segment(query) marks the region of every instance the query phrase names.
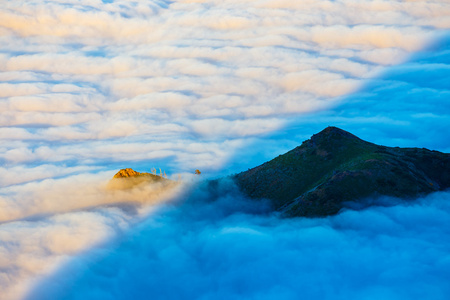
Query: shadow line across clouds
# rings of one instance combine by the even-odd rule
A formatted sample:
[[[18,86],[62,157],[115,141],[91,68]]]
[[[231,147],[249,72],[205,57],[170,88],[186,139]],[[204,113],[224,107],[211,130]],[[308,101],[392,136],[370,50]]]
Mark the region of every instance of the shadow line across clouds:
[[[261,163],[296,146],[328,125],[339,126],[369,141],[392,146],[417,146],[449,152],[450,146],[446,134],[449,123],[449,39],[441,36],[449,29],[449,5],[444,1],[282,1],[278,0],[226,1],[94,1],[6,1],[0,9],[0,221],[0,288],[5,299],[22,299],[26,293],[30,299],[124,299],[131,295],[140,298],[218,298],[297,299],[300,293],[307,299],[448,299],[449,291],[445,279],[449,277],[448,193],[439,193],[410,204],[343,212],[338,216],[322,219],[281,220],[248,202],[228,185],[218,196],[202,190],[176,197],[182,203],[154,205],[151,188],[106,197],[102,185],[121,167],[133,167],[140,171],[160,166],[171,174],[175,171],[190,172],[197,168],[212,176],[233,173]],[[141,203],[133,213],[112,202]],[[430,40],[441,38],[439,43],[427,49]]]
[[[227,173],[236,173],[258,165],[290,150],[299,145],[313,134],[318,132],[328,126],[336,126],[348,131],[367,141],[382,145],[394,147],[422,147],[443,152],[450,153],[450,141],[447,137],[450,123],[450,33],[447,32],[420,51],[411,55],[409,59],[401,64],[385,68],[377,77],[366,80],[363,86],[353,93],[341,97],[328,107],[324,109],[294,117],[287,117],[286,125],[275,132],[268,133],[260,138],[256,138],[242,149],[235,152],[235,156],[226,167]],[[251,152],[247,149],[259,149]]]
[[[384,198],[375,206],[359,210],[345,209],[335,216],[312,219],[305,218],[281,219],[272,213],[266,203],[251,201],[242,196],[231,183],[224,180],[214,191],[201,185],[183,195],[176,202],[164,204],[120,238],[73,259],[47,278],[39,282],[25,298],[29,300],[54,299],[327,299],[447,299],[450,294],[449,280],[450,272],[450,192],[438,192],[412,202]],[[450,125],[449,86],[450,39],[446,38],[429,49],[414,56],[410,61],[387,70],[354,94],[344,97],[333,109],[315,113],[291,124],[279,132],[257,141],[250,149],[261,149],[263,144],[287,141],[286,145],[290,148],[295,136],[305,139],[327,125],[341,126],[367,140],[391,146],[418,146],[447,151],[450,146],[445,129]],[[246,156],[237,154],[232,160],[241,161]],[[245,165],[240,161],[236,166]]]
[[[164,205],[117,241],[93,250],[89,254],[76,257],[46,279],[39,282],[26,299],[223,299],[414,299],[418,298],[447,299],[450,292],[447,280],[450,273],[448,252],[450,248],[450,194],[446,192],[437,193],[410,203],[394,201],[395,205],[385,205],[392,200],[385,199],[384,204],[359,211],[345,210],[336,216],[312,219],[305,218],[281,219],[264,209],[264,204],[247,200],[227,184],[226,192],[218,193],[199,188],[177,205]]]

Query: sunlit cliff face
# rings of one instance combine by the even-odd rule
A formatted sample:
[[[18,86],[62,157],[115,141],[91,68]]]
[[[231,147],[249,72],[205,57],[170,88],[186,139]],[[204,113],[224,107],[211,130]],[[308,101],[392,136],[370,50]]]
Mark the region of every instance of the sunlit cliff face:
[[[367,140],[394,146],[417,146],[450,152],[450,144],[440,135],[449,125],[448,59],[447,33],[450,27],[450,7],[446,1],[320,1],[85,1],[9,1],[2,4],[0,10],[0,222],[0,289],[5,299],[20,299],[45,274],[49,274],[76,255],[124,232],[148,213],[155,204],[179,194],[172,194],[161,197],[149,187],[111,193],[105,191],[105,184],[119,168],[132,167],[141,172],[149,172],[151,167],[162,167],[169,175],[201,169],[203,176],[236,172],[283,153],[328,125],[340,125]]]

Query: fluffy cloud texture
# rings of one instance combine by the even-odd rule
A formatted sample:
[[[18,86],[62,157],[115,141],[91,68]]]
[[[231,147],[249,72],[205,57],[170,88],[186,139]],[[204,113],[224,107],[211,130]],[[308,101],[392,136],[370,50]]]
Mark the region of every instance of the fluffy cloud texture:
[[[22,299],[30,287],[40,279],[71,259],[74,255],[95,245],[109,238],[115,237],[129,227],[133,217],[116,208],[99,208],[95,210],[82,212],[74,212],[39,218],[34,220],[20,220],[1,224],[0,237],[1,241],[0,252],[0,287],[2,291],[2,299]]]
[[[125,236],[119,244],[99,249],[89,255],[81,256],[66,265],[30,292],[25,299],[267,299],[414,299],[424,297],[428,299],[446,299],[450,293],[447,279],[450,274],[449,263],[450,236],[449,225],[450,216],[449,193],[438,193],[413,203],[397,202],[392,199],[384,199],[382,205],[360,211],[346,210],[333,217],[312,219],[302,218],[281,220],[271,215],[264,215],[261,204],[249,203],[235,193],[219,191],[221,195],[212,203],[213,194],[197,192],[192,199],[180,207],[169,207],[154,214]]]
[[[22,299],[29,289],[39,279],[55,270],[78,254],[119,235],[146,216],[160,203],[172,199],[179,193],[188,189],[186,185],[173,187],[172,189],[156,184],[139,185],[131,189],[123,190],[111,188],[104,179],[112,175],[99,173],[95,175],[73,175],[55,179],[47,179],[3,189],[0,200],[0,279],[1,299]]]
[[[340,97],[357,90],[387,67],[404,62],[413,53],[422,49],[443,35],[450,26],[448,19],[450,8],[444,2],[396,1],[301,1],[294,3],[283,1],[87,1],[16,1],[4,4],[0,12],[0,92],[2,113],[0,117],[2,149],[0,158],[6,166],[57,163],[105,165],[105,161],[113,165],[121,164],[125,161],[154,162],[165,157],[164,167],[176,171],[200,167],[206,170],[220,170],[247,141],[278,130],[286,125],[286,117],[326,110],[337,104]],[[201,143],[201,155],[189,145]]]
[[[207,177],[236,172],[258,164],[291,148],[328,125],[340,126],[370,141],[393,146],[417,146],[450,152],[450,142],[445,135],[450,124],[449,89],[449,53],[450,5],[445,1],[351,1],[282,1],[278,0],[214,1],[193,0],[175,1],[68,0],[64,1],[5,1],[0,9],[0,288],[5,299],[22,299],[43,275],[48,276],[72,261],[73,257],[130,229],[161,201],[173,198],[174,194],[161,195],[150,188],[112,194],[103,187],[118,168],[131,167],[141,171],[160,166],[170,174],[200,169]],[[173,270],[185,267],[184,238],[192,240],[193,246],[211,240],[204,253],[211,254],[212,261],[201,260],[195,266],[198,287],[205,278],[197,276],[219,261],[217,247],[231,247],[233,239],[248,239],[248,246],[259,254],[265,249],[298,252],[282,245],[296,243],[289,235],[305,238],[302,234],[315,226],[349,254],[353,243],[376,256],[360,256],[360,262],[402,247],[404,240],[416,229],[405,228],[382,249],[372,243],[363,248],[364,230],[357,232],[352,243],[350,225],[341,225],[342,216],[320,221],[300,220],[277,223],[273,217],[232,215],[213,218],[205,231],[196,228],[191,236],[180,230],[179,224],[199,225],[197,216],[175,225],[173,232],[157,232],[150,218],[140,230],[158,236],[162,242],[156,268],[180,254],[180,265],[172,264]],[[428,252],[421,264],[433,272],[427,283],[440,286],[441,262],[432,261],[433,254]],[[233,282],[242,277],[225,276],[230,282],[217,286],[234,287],[235,295],[253,295],[259,281],[249,281],[249,291]],[[345,214],[356,220],[380,213],[382,220],[391,218],[392,209]],[[436,240],[425,235],[417,239],[411,251],[420,251]],[[173,217],[193,210],[176,210],[164,215],[160,224],[175,224]],[[337,278],[338,268],[327,269],[325,265],[314,274],[326,271],[343,285],[348,282]],[[373,296],[393,291],[381,283],[373,287]],[[391,258],[407,269],[407,260],[394,254]],[[332,245],[313,240],[313,250]],[[313,275],[310,284],[319,286],[324,283]],[[366,269],[368,278],[379,275],[379,271]],[[336,258],[320,252],[332,266]],[[171,246],[163,239],[178,235]],[[283,294],[287,299],[296,293],[294,288]],[[275,257],[269,257],[279,263],[280,270],[287,265]],[[267,297],[282,291],[273,286]],[[307,262],[293,259],[295,268]],[[445,238],[436,253],[448,246]],[[261,268],[262,261],[255,260],[255,269]],[[193,196],[177,197],[193,202]],[[239,249],[236,259],[245,260]],[[227,258],[232,266],[240,262]],[[448,212],[437,207],[437,214]],[[214,211],[227,208],[212,206]],[[431,203],[430,215],[436,211]],[[421,227],[417,231],[430,232]]]

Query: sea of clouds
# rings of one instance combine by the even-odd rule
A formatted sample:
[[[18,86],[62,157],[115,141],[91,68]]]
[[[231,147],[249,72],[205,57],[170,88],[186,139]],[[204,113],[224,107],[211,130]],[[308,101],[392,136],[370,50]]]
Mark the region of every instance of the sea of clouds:
[[[145,289],[149,294],[164,289],[170,299],[179,293],[187,297],[219,295],[261,298],[277,295],[288,299],[299,295],[299,286],[312,286],[308,299],[322,291],[344,299],[353,290],[357,299],[386,295],[398,300],[435,288],[434,300],[449,294],[442,282],[444,266],[448,265],[449,237],[443,225],[448,221],[447,193],[435,194],[413,205],[345,212],[335,217],[315,220],[283,220],[230,204],[198,205],[198,216],[185,205],[160,208],[165,201],[195,202],[185,186],[168,193],[157,187],[142,187],[128,191],[107,191],[106,184],[119,168],[130,167],[145,172],[160,166],[170,174],[190,172],[198,168],[208,178],[246,170],[294,147],[328,125],[339,126],[367,140],[391,146],[425,147],[450,153],[450,140],[446,137],[450,122],[450,4],[443,0],[429,1],[324,1],[320,0],[186,1],[54,1],[8,1],[0,5],[0,287],[2,300],[43,295],[60,295],[60,288],[74,278],[62,276],[67,282],[48,283],[53,274],[66,274],[63,268],[76,269],[76,286],[87,290],[86,281],[102,272],[83,260],[106,256],[97,268],[106,268],[117,259],[127,260],[126,246],[113,247],[108,241],[124,239],[123,245],[132,244],[144,251],[130,251],[130,257],[144,255],[142,266],[158,270],[152,273],[136,267],[143,284],[156,287]],[[102,286],[118,285],[111,297],[124,297],[133,284],[124,265],[123,277],[113,274],[94,290],[103,293]],[[388,279],[378,279],[398,259],[398,279],[386,285]],[[410,273],[417,275],[411,294],[396,292],[412,280]],[[315,233],[308,251],[293,247]],[[350,266],[339,265],[340,258],[333,247],[340,249]],[[361,223],[372,216],[380,231]],[[226,253],[227,248],[238,247],[240,238],[246,243],[232,255]],[[139,234],[147,232],[160,242],[154,245]],[[249,275],[281,277],[272,283]],[[228,204],[245,200],[231,192]],[[303,277],[311,263],[319,261],[321,265]],[[363,285],[364,277],[378,283]],[[193,183],[188,175],[183,176],[190,188]],[[192,265],[187,265],[187,254],[195,260]],[[415,264],[416,252],[425,255]],[[410,217],[424,223],[413,226]],[[106,244],[114,248],[109,259]],[[214,269],[215,262],[222,262],[223,268]],[[220,210],[232,211],[217,218]],[[383,255],[389,256],[385,264],[380,262]],[[211,282],[204,276],[213,271]],[[101,254],[88,256],[98,248]],[[187,243],[199,246],[189,250]],[[272,251],[287,254],[276,257]],[[335,290],[343,287],[341,297]]]
[[[300,218],[283,220],[267,212],[266,203],[256,203],[241,196],[228,185],[220,187],[218,191],[196,190],[183,204],[162,207],[116,242],[68,262],[46,279],[35,285],[25,298],[31,300],[54,299],[76,300],[113,299],[321,299],[435,299],[447,300],[450,293],[448,282],[450,274],[450,192],[440,192],[410,203],[384,198],[381,205],[358,211],[345,209],[339,215],[321,219]]]

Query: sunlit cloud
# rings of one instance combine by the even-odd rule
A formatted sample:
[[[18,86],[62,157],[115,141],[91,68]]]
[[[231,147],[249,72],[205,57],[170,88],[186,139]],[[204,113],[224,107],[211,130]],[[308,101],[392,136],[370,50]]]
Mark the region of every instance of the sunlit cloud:
[[[313,219],[304,218],[290,219],[280,219],[270,215],[259,214],[262,204],[249,202],[230,189],[226,194],[222,189],[217,199],[217,193],[198,192],[183,206],[165,210],[153,216],[127,234],[120,244],[79,257],[43,281],[30,292],[27,299],[53,298],[58,299],[98,298],[127,299],[131,296],[159,299],[199,298],[248,299],[298,299],[298,297],[332,299],[372,299],[382,297],[386,299],[412,299],[424,294],[431,299],[444,299],[450,291],[446,279],[449,275],[447,254],[450,240],[448,224],[450,210],[448,193],[438,193],[410,204],[392,199],[384,199],[382,205],[358,211],[348,209],[333,217]]]
[[[201,169],[205,177],[234,173],[256,165],[296,146],[327,125],[341,126],[370,141],[395,146],[415,146],[450,151],[450,144],[442,136],[449,126],[447,37],[450,26],[450,5],[444,1],[351,1],[218,0],[142,1],[111,0],[53,1],[5,1],[0,9],[0,174],[0,287],[7,299],[21,299],[43,275],[50,275],[74,256],[120,234],[146,215],[148,209],[175,195],[161,195],[145,188],[133,193],[104,191],[105,184],[118,169],[132,165],[144,168],[161,167],[171,175]],[[228,220],[210,232],[199,232],[192,240],[199,244],[204,234],[217,234],[222,237],[247,236],[258,245],[258,239],[270,240],[282,230],[260,230],[251,224],[258,216],[225,225]],[[319,232],[327,232],[346,248],[351,242],[344,233],[319,223]],[[129,203],[137,213],[116,206],[119,201]]]
[[[1,41],[3,50],[0,59],[2,108],[6,113],[0,119],[1,124],[10,129],[1,135],[3,140],[11,139],[15,128],[20,127],[19,137],[30,141],[26,147],[32,149],[36,140],[68,142],[82,145],[87,140],[114,140],[132,136],[141,137],[142,143],[148,143],[170,131],[170,140],[207,139],[216,134],[227,139],[259,136],[279,128],[286,116],[328,109],[339,97],[357,90],[367,80],[377,75],[383,67],[403,62],[412,53],[419,50],[442,35],[442,29],[448,28],[446,21],[448,6],[442,3],[385,1],[339,2],[320,1],[293,3],[279,1],[223,2],[183,1],[171,2],[157,1],[144,3],[137,1],[83,1],[70,4],[42,1],[28,1],[24,3],[7,3],[1,11]],[[256,130],[249,128],[247,118],[260,119],[259,124],[269,124]],[[207,120],[216,120],[213,127],[199,128],[212,123]],[[67,152],[66,159],[78,159]]]
[[[187,190],[186,185],[182,188],[175,183],[165,184],[160,183],[142,184],[130,189],[114,189],[108,181],[110,174],[85,175],[89,168],[77,167],[60,169],[50,165],[46,165],[24,170],[20,167],[13,168],[0,178],[2,184],[12,186],[2,189],[0,196],[0,253],[2,253],[0,261],[0,286],[2,290],[2,299],[21,299],[35,282],[54,271],[61,265],[69,261],[76,255],[119,235],[151,212],[158,203],[162,203],[174,198],[182,190]],[[76,173],[84,173],[84,175],[72,175]]]
[[[1,225],[0,236],[2,243],[0,250],[1,255],[0,264],[0,284],[3,299],[22,299],[30,287],[39,279],[55,270],[58,266],[67,262],[76,254],[120,233],[128,228],[133,217],[124,211],[117,208],[100,208],[94,211],[75,212],[53,216],[31,221],[17,221]]]

